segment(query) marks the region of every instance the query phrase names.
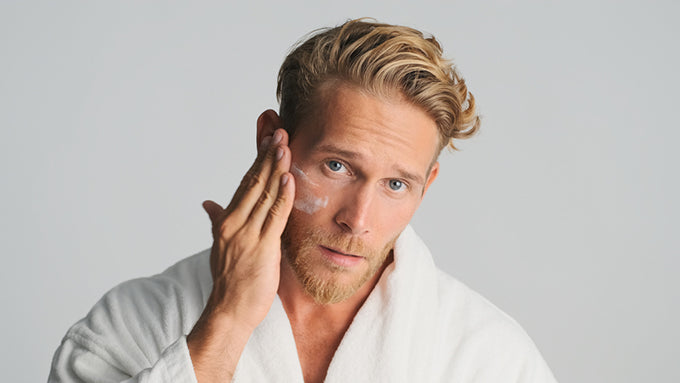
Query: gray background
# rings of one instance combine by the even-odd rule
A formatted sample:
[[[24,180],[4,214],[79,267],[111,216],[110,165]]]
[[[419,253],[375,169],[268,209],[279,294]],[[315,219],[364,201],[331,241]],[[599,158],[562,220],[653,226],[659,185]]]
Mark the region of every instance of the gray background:
[[[483,132],[462,145],[462,151],[442,154],[442,171],[412,223],[433,251],[440,266],[495,302],[526,328],[561,382],[678,382],[679,303],[678,260],[678,141],[680,137],[677,120],[680,57],[677,1],[447,1],[392,2],[384,4],[344,1],[328,4],[288,1],[232,5],[227,3],[57,2],[4,1],[0,6],[0,144],[2,187],[0,191],[0,294],[3,310],[2,381],[45,381],[53,353],[64,334],[110,288],[127,279],[157,273],[178,260],[211,245],[209,222],[199,204],[206,198],[227,202],[255,153],[255,118],[265,108],[275,108],[275,74],[290,45],[310,30],[361,16],[417,27],[438,37],[476,95],[483,118]]]

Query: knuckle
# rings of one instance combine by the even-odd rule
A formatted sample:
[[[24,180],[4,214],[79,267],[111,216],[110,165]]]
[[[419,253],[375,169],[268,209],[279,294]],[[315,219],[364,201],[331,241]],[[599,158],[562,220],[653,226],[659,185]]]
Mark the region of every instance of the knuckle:
[[[263,205],[265,204],[272,199],[272,193],[268,190],[264,189],[266,190],[263,190],[258,202],[259,205]]]
[[[216,228],[215,238],[219,238],[226,242],[227,242],[234,236],[233,223],[228,219],[224,219]]]
[[[219,230],[219,238],[224,241],[227,242],[230,240],[231,236],[227,227],[223,225],[222,225]]]
[[[249,189],[255,188],[256,187],[262,184],[264,181],[263,177],[257,172],[255,171],[250,171],[246,176],[243,181],[244,185],[245,186]]]
[[[265,163],[266,162],[271,160],[274,155],[274,150],[273,152],[272,148],[268,148],[257,157],[255,164],[255,168],[262,168]]]
[[[244,248],[244,242],[243,235],[239,235],[238,232],[234,237],[232,241],[229,242],[228,247],[228,252],[234,256],[238,256],[244,253],[245,249]]]
[[[253,245],[252,236],[247,228],[244,227],[239,230],[233,235],[231,239],[226,246],[228,254],[232,257],[239,257],[248,252],[248,249]]]
[[[218,229],[221,234],[226,232],[226,231],[229,226],[228,219],[224,219],[218,226]]]
[[[281,215],[284,209],[284,200],[278,198],[271,207],[270,210],[270,214],[274,216],[278,216]]]

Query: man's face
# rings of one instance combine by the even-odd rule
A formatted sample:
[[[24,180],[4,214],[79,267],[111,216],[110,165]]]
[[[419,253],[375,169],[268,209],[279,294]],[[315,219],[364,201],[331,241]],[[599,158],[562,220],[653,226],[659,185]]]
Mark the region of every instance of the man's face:
[[[324,304],[340,302],[352,295],[382,267],[391,251],[395,240],[406,226],[420,203],[425,191],[437,175],[438,165],[434,160],[438,146],[437,128],[434,120],[419,108],[407,102],[399,96],[383,99],[368,95],[348,86],[342,86],[326,91],[318,109],[299,126],[289,145],[292,155],[291,171],[296,180],[296,199],[283,238],[284,255],[308,293],[318,302]]]

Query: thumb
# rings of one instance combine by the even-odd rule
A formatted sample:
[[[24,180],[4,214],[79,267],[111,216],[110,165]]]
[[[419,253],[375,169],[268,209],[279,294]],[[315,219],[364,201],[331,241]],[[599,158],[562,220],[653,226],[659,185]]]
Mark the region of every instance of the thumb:
[[[208,215],[214,227],[218,221],[220,217],[224,210],[220,205],[210,200],[205,200],[202,205],[204,209]]]

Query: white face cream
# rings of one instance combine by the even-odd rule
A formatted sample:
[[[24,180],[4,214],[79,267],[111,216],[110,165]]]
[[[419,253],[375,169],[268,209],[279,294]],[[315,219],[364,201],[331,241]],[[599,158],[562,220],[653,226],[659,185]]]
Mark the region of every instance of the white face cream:
[[[297,181],[301,181],[306,183],[311,186],[318,186],[318,184],[312,181],[296,164],[292,164],[291,169],[292,172],[298,177]]]
[[[296,198],[293,207],[296,209],[311,215],[322,208],[326,207],[329,201],[328,196],[320,197],[314,195],[310,189],[314,189],[319,186],[319,185],[310,179],[296,164],[292,164],[291,171],[296,177],[297,184],[303,186],[302,188],[297,188],[296,193]]]
[[[328,196],[321,198],[315,197],[308,195],[303,198],[296,198],[293,205],[296,209],[304,212],[308,214],[312,214],[322,208],[327,206],[328,202]]]

